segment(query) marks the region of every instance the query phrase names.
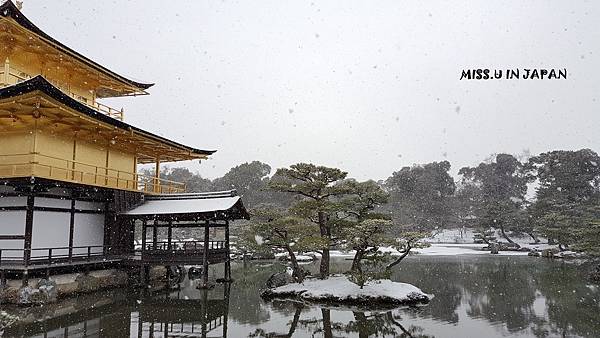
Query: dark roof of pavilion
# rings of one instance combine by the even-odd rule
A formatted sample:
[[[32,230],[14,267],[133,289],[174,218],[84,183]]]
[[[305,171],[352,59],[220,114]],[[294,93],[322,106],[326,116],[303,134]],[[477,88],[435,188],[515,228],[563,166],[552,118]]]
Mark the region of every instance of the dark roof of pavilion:
[[[155,84],[142,83],[128,79],[108,69],[84,56],[56,40],[44,32],[23,15],[22,13],[11,0],[7,0],[2,4],[0,6],[0,16],[11,18],[21,26],[26,29],[57,46],[61,51],[76,58],[91,67],[99,71],[117,79],[120,81],[143,90],[148,89]]]
[[[202,150],[190,147],[141,129],[119,120],[106,115],[80,102],[53,85],[42,76],[38,76],[20,83],[0,89],[0,99],[4,99],[13,97],[17,97],[32,92],[39,91],[69,107],[85,115],[118,128],[136,132],[141,135],[178,148],[182,148],[194,154],[203,155],[210,155],[216,152],[216,150]]]
[[[146,195],[144,203],[131,210],[125,212],[120,215],[130,218],[184,221],[207,220],[224,220],[249,219],[249,215],[243,204],[241,197],[237,195],[236,189],[228,191],[196,193],[158,195]]]

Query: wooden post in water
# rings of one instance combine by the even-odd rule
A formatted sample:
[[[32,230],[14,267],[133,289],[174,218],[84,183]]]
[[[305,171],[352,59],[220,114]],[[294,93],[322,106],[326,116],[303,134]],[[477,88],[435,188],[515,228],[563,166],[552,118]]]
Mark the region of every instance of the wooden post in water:
[[[201,337],[206,337],[208,331],[207,328],[207,323],[209,323],[208,316],[209,318],[207,306],[208,308],[208,290],[201,290]]]

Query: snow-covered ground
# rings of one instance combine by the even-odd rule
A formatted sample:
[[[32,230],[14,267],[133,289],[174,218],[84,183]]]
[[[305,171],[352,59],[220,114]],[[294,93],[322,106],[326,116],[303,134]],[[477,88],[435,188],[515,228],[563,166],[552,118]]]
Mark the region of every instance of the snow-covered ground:
[[[490,250],[481,250],[487,245],[483,244],[450,244],[432,243],[429,247],[423,248],[416,248],[411,250],[411,254],[425,255],[430,256],[443,256],[466,255],[491,255]],[[352,258],[356,252],[352,251],[342,251],[332,250],[330,253],[330,257]],[[388,253],[393,256],[398,256],[402,254],[395,249],[388,247],[380,248],[380,252]],[[509,251],[500,251],[498,255],[527,255],[529,252]],[[543,248],[543,245],[538,246]]]
[[[274,298],[281,297],[293,297],[315,302],[332,302],[344,304],[395,304],[393,305],[424,303],[429,301],[431,297],[413,285],[405,283],[393,282],[389,280],[381,280],[368,282],[362,289],[356,284],[352,283],[344,276],[333,276],[325,280],[315,279],[310,279],[301,284],[295,283],[267,290],[262,294],[266,297]]]
[[[491,255],[490,250],[482,250],[487,244],[474,244],[474,232],[470,229],[446,229],[435,232],[431,237],[423,240],[431,246],[424,248],[412,249],[411,254],[434,256],[479,255]],[[546,249],[556,249],[558,245],[549,245],[543,237],[539,239],[544,243],[532,244],[532,238],[526,235],[521,237],[513,235],[510,237],[522,248],[539,251],[540,252]],[[330,257],[350,259],[355,256],[355,251],[351,250],[346,251],[338,250],[330,250]],[[300,262],[310,262],[321,257],[320,253],[314,252],[298,254],[296,259]],[[499,256],[523,255],[528,255],[528,251],[499,251]],[[383,247],[378,250],[384,253],[388,253],[394,257],[402,254],[392,247]],[[277,253],[275,258],[289,260],[288,253]],[[499,242],[506,243],[506,240],[497,234],[497,238]]]
[[[308,255],[296,254],[296,260],[299,262],[311,262],[315,260],[317,258],[313,255]],[[286,251],[285,253],[276,253],[275,256],[277,259],[288,260],[290,259],[289,255]]]
[[[474,243],[474,237],[475,233],[470,229],[445,229],[443,230],[435,231],[431,237],[424,240],[425,242],[432,243],[442,243],[449,244],[447,243],[463,244],[467,243],[471,244]]]

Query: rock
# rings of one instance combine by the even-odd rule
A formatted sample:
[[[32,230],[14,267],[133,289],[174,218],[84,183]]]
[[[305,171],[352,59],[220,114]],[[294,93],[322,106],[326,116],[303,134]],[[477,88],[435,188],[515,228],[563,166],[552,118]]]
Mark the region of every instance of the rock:
[[[77,292],[85,293],[88,292],[99,290],[101,286],[98,278],[90,275],[88,274],[80,274],[76,279],[77,284],[78,282]]]
[[[44,279],[40,279],[37,284],[36,287],[39,291],[44,299],[44,303],[48,303],[57,301],[58,295],[58,290],[56,282],[51,280]]]
[[[42,293],[39,289],[29,286],[25,286],[20,288],[18,292],[18,304],[20,305],[43,304],[45,304],[46,294]]]
[[[539,257],[541,256],[541,253],[535,250],[534,251],[530,251],[528,254],[528,256]]]
[[[251,260],[268,260],[275,259],[275,255],[271,252],[266,252],[268,253],[252,253],[250,257]]]
[[[541,256],[547,258],[553,258],[559,251],[558,249],[554,248],[550,249],[546,249],[542,250]]]
[[[43,304],[47,304],[56,301],[58,296],[57,284],[54,281],[45,279],[40,279],[35,287],[28,286],[22,287],[18,290],[18,294],[17,303],[20,305]]]
[[[499,250],[502,251],[519,251],[520,247],[518,244],[514,243],[507,243],[501,242],[496,244],[500,245],[499,246]]]
[[[281,273],[276,273],[271,275],[265,284],[267,288],[271,289],[274,288],[286,285],[295,281],[293,279],[288,273],[284,272],[279,272]]]
[[[169,266],[168,269],[169,279],[169,283],[173,284],[174,285],[181,283],[185,278],[187,272],[184,266]]]
[[[39,293],[39,290],[37,290],[29,286],[25,286],[21,288],[20,288],[18,292],[18,304],[24,305],[31,304],[33,303],[32,299],[32,295],[35,293]]]
[[[592,281],[599,282],[600,284],[600,265],[597,265],[595,271],[594,270],[591,274],[590,272],[590,278]]]
[[[15,287],[3,286],[5,287],[0,287],[0,304],[8,303],[12,304],[16,304],[18,301],[18,289],[19,288]]]
[[[490,243],[489,247],[490,249],[490,253],[493,254],[498,254],[500,248],[498,243]]]
[[[3,329],[9,326],[15,322],[20,318],[16,316],[9,314],[8,313],[4,311],[0,311],[0,336],[2,336],[1,333]]]
[[[188,270],[188,278],[191,280],[197,279],[201,278],[202,274],[202,267],[190,267]]]
[[[150,281],[157,280],[163,280],[166,275],[166,267],[164,266],[153,266],[149,268],[148,277]]]
[[[577,258],[581,255],[579,253],[571,251],[563,251],[558,253],[554,256],[557,258],[570,259]]]

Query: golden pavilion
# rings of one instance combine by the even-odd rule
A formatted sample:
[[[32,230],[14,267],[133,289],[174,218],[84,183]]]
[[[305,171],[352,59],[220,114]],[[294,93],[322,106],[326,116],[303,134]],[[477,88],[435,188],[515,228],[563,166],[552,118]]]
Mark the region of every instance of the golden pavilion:
[[[209,263],[225,263],[225,279],[229,279],[229,221],[249,217],[236,191],[209,193],[186,193],[185,183],[166,180],[160,177],[161,163],[207,159],[214,151],[197,149],[162,137],[126,123],[124,109],[113,108],[101,102],[106,98],[145,95],[152,84],[133,81],[104,67],[57,41],[28,20],[14,3],[9,0],[0,5],[0,135],[0,270],[3,286],[8,278],[22,278],[24,286],[32,273],[50,275],[67,271],[99,269],[115,266],[139,266],[143,278],[148,265],[166,265],[201,264],[206,272]],[[172,236],[173,228],[204,228],[204,239],[181,244]],[[142,164],[151,164],[155,166],[154,176],[139,175],[138,166]],[[210,238],[212,228],[221,229],[221,239],[215,240]],[[141,236],[142,245],[135,246],[135,240]],[[168,236],[160,238],[159,229]],[[141,233],[136,234],[136,224]],[[204,284],[208,281],[204,272]]]

